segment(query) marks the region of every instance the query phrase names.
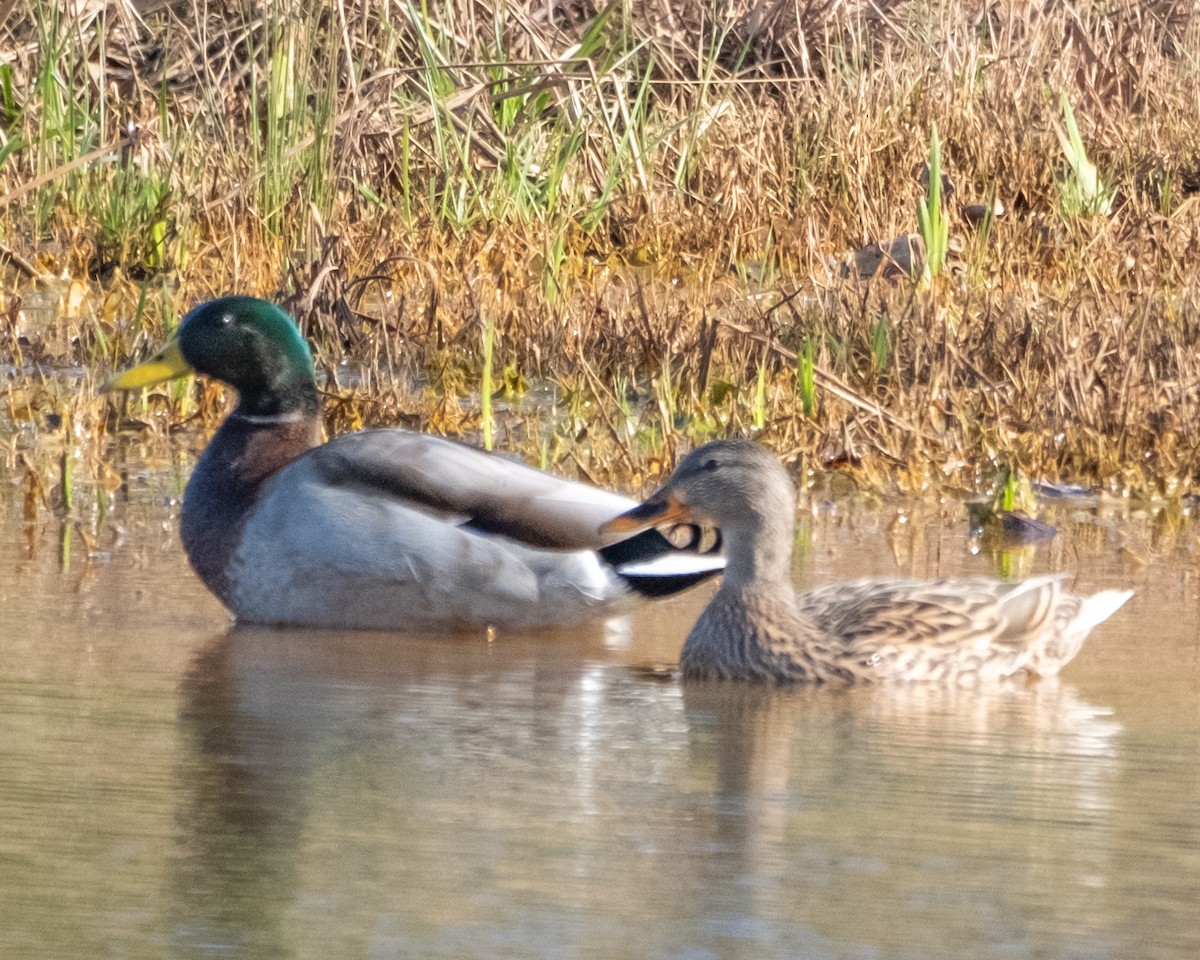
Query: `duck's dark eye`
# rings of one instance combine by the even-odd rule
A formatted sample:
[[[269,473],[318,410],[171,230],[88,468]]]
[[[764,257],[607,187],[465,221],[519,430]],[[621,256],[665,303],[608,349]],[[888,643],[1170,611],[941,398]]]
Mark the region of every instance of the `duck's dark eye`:
[[[703,465],[703,469],[706,471],[715,471],[719,467],[718,461],[714,458],[709,458]]]
[[[234,321],[234,316],[230,313],[225,313],[220,316],[220,321],[223,326],[228,326],[232,325]]]

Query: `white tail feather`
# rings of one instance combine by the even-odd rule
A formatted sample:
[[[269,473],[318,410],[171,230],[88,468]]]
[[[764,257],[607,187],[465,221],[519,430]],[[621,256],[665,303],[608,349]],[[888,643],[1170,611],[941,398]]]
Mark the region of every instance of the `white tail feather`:
[[[1087,631],[1109,618],[1133,596],[1133,590],[1105,590],[1082,599],[1080,611],[1075,620],[1075,627]]]

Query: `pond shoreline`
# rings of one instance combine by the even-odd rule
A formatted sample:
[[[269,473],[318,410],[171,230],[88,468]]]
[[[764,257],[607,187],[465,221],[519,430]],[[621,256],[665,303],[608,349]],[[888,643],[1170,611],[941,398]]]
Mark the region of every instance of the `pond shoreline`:
[[[763,23],[736,3],[714,24],[680,13],[667,25],[642,6],[446,4],[436,18],[417,8],[346,4],[347,20],[273,4],[261,19],[216,0],[193,23],[163,4],[132,19],[99,3],[75,11],[33,0],[30,16],[0,23],[0,148],[0,363],[30,376],[0,375],[0,407],[14,423],[68,422],[74,438],[118,429],[128,409],[96,396],[95,386],[164,339],[189,307],[216,294],[253,293],[281,302],[296,316],[329,377],[329,431],[392,423],[459,437],[488,431],[480,392],[515,407],[533,384],[553,384],[556,411],[497,436],[506,452],[610,486],[650,484],[693,445],[721,435],[758,436],[806,475],[847,468],[868,489],[991,491],[1010,472],[1144,499],[1185,497],[1200,489],[1193,425],[1200,419],[1200,216],[1194,123],[1195,66],[1188,54],[1200,13],[1126,5],[1038,10],[914,0],[880,17],[875,3],[775,7]],[[211,429],[227,404],[210,387],[158,394],[134,412]],[[73,391],[43,380],[36,370],[84,369]],[[365,372],[351,391],[336,380],[343,363]]]

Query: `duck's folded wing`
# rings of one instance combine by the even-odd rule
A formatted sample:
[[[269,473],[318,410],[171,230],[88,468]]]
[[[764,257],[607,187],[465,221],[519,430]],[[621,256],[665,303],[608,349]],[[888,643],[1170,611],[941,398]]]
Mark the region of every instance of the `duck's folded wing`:
[[[1025,667],[1037,650],[1042,638],[1055,634],[1057,610],[1063,595],[1059,577],[1049,576],[1014,584],[982,579],[938,581],[858,581],[833,585],[798,596],[803,611],[826,627],[827,634],[836,637],[841,649],[835,652],[851,667],[894,679],[943,680],[958,678],[991,679],[1009,675]]]
[[[688,524],[675,526],[668,537],[653,529],[633,534],[600,534],[600,525],[638,505],[634,500],[584,484],[559,478],[516,461],[447,439],[396,429],[382,429],[344,435],[308,453],[324,482],[332,486],[352,486],[482,533],[497,535],[537,548],[563,550],[596,549],[641,592],[658,595],[657,577],[666,577],[671,592],[687,585],[689,576],[708,577],[723,569],[719,531]]]
[[[536,547],[560,549],[598,549],[621,538],[599,534],[599,525],[636,505],[635,501],[591,486],[558,478],[513,460],[443,438],[396,429],[381,429],[343,435],[309,453],[324,482],[332,486],[353,486],[399,501],[449,521],[465,524],[483,532],[502,535]]]

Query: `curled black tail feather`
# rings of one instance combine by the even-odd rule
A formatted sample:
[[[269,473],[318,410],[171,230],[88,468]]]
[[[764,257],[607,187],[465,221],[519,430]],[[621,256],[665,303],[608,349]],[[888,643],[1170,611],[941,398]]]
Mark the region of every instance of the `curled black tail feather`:
[[[648,529],[629,538],[600,549],[599,553],[633,591],[649,598],[665,597],[683,591],[720,573],[720,564],[706,563],[694,570],[673,569],[669,572],[656,572],[649,562],[668,555],[693,555],[710,559],[720,552],[720,532],[682,523],[671,529],[670,537],[655,529]],[[625,569],[642,565],[643,569]]]
[[[617,572],[631,590],[640,595],[649,598],[659,598],[669,596],[683,591],[721,573],[720,569],[703,570],[687,574],[674,574],[658,576],[627,573],[618,568]]]
[[[626,539],[602,548],[598,551],[604,560],[612,566],[618,567],[624,564],[647,561],[665,555],[675,553],[695,553],[701,555],[716,555],[721,551],[720,531],[691,524],[678,524],[670,528],[670,538],[658,529],[650,528]]]

